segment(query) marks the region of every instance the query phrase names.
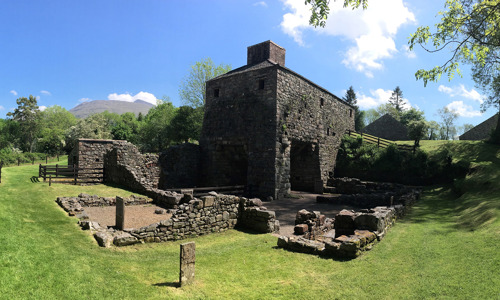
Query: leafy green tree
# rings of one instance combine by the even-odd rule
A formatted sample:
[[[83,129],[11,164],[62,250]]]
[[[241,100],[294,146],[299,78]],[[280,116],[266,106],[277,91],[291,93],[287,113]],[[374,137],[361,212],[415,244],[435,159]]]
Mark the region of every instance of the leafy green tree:
[[[460,125],[458,132],[459,130],[459,135],[463,134],[468,131],[472,129],[473,127],[474,129],[474,125],[467,123],[466,123],[461,126]]]
[[[440,128],[441,128],[439,124],[435,121],[431,121],[429,122],[428,123],[428,134],[427,139],[430,140],[437,140],[439,136]]]
[[[408,135],[410,139],[414,140],[414,146],[419,148],[420,144],[420,140],[421,140],[425,137],[429,127],[428,123],[424,120],[413,120],[408,123]]]
[[[451,50],[451,57],[441,65],[428,70],[421,69],[416,72],[416,78],[423,80],[425,86],[428,81],[438,81],[444,73],[451,80],[455,74],[461,75],[459,64],[463,63],[471,65],[473,81],[489,96],[482,106],[483,111],[490,106],[496,106],[500,111],[500,0],[446,0],[445,5],[445,10],[440,12],[441,19],[439,23],[435,24],[435,29],[432,33],[428,25],[419,27],[415,33],[411,35],[409,42],[410,50],[416,45],[420,45],[430,53],[439,52],[444,49]],[[500,144],[500,118],[491,141]],[[430,43],[432,47],[426,47]]]
[[[17,145],[19,139],[18,134],[20,132],[19,128],[19,124],[11,119],[0,119],[0,149],[11,149]]]
[[[309,24],[315,27],[319,26],[321,27],[325,27],[327,18],[330,10],[329,5],[330,0],[305,0],[305,3],[311,5],[311,16],[309,22]],[[361,5],[366,10],[368,4],[368,0],[344,0],[344,7],[352,7],[353,9],[357,8]]]
[[[140,123],[133,112],[127,112],[121,115],[114,123],[111,128],[111,132],[113,136],[113,139],[118,140],[126,140],[134,144],[138,144],[139,140],[139,129]]]
[[[231,70],[231,66],[223,64],[216,66],[210,58],[205,58],[191,66],[191,70],[187,77],[185,77],[180,86],[179,93],[180,97],[184,104],[193,107],[193,108],[204,107],[206,97],[205,96],[206,90],[205,85],[206,81],[228,72]]]
[[[172,140],[179,143],[182,142],[186,142],[186,143],[190,140],[198,140],[201,133],[202,124],[203,118],[203,110],[201,107],[197,108],[193,108],[189,106],[182,106],[178,108],[178,109],[174,117],[171,122],[170,127]]]
[[[424,113],[423,111],[417,109],[412,107],[412,108],[409,109],[404,111],[403,112],[401,115],[400,121],[403,125],[408,126],[411,121],[416,121],[425,120]]]
[[[398,116],[397,120],[398,119],[399,120],[404,110],[403,106],[404,106],[403,92],[402,91],[399,87],[398,85],[394,90],[389,100],[389,102],[395,109]]]
[[[143,124],[140,129],[140,143],[144,151],[153,152],[159,152],[166,149],[172,143],[172,134],[170,124],[176,113],[176,109],[170,101],[168,97],[164,97],[163,100],[158,100],[156,107],[151,108],[146,116]]]
[[[13,120],[19,123],[19,130],[18,135],[21,142],[21,149],[25,151],[33,152],[37,137],[40,131],[40,111],[38,106],[36,97],[30,95],[28,98],[24,97],[18,98],[16,102],[18,106],[13,112],[8,112],[6,116],[12,117]]]
[[[41,117],[41,131],[37,146],[38,151],[51,154],[61,154],[65,146],[65,140],[66,132],[71,126],[75,125],[77,120],[75,116],[65,109],[58,105],[54,105],[47,108],[40,113]]]
[[[355,129],[356,131],[360,131],[364,126],[365,128],[364,119],[364,112],[360,110],[358,106],[357,105],[357,96],[352,86],[350,86],[345,95],[343,98],[344,101],[351,105],[355,108]]]
[[[450,138],[454,139],[453,138],[456,133],[456,129],[454,125],[455,120],[458,118],[458,114],[456,111],[452,110],[445,106],[441,109],[438,110],[438,113],[442,120],[441,127],[442,129],[441,138],[445,140],[449,140]]]
[[[375,109],[369,109],[364,111],[364,123],[368,125],[375,121],[376,120],[381,117],[380,113]]]
[[[109,124],[110,120],[106,116],[105,114],[100,113],[98,114],[94,114],[84,119],[78,119],[75,125],[70,127],[66,134],[65,140],[66,142],[66,150],[70,151],[76,144],[77,140],[81,138],[98,139],[112,139],[111,128]]]

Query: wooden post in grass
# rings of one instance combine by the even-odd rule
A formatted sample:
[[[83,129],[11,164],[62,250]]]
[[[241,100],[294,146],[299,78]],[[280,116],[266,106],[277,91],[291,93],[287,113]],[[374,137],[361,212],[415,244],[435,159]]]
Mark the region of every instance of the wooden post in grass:
[[[180,245],[180,266],[179,283],[181,287],[190,284],[194,281],[195,273],[195,242],[185,243]]]
[[[118,196],[116,196],[116,218],[115,225],[116,229],[123,230],[125,226],[125,202],[123,198]]]
[[[48,155],[46,155],[46,165],[48,162]]]
[[[56,164],[56,177],[58,177],[58,164]]]
[[[49,175],[49,186],[51,186],[51,181],[52,175]]]

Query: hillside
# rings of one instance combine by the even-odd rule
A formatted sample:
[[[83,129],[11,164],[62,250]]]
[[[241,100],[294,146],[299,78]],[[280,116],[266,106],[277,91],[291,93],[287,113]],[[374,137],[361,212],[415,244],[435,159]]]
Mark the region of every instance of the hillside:
[[[85,118],[90,115],[107,111],[113,113],[122,114],[126,112],[132,112],[138,115],[141,111],[144,115],[154,106],[150,103],[141,100],[137,100],[134,102],[121,101],[113,100],[92,100],[94,101],[85,102],[78,105],[70,110],[69,111],[78,118]]]

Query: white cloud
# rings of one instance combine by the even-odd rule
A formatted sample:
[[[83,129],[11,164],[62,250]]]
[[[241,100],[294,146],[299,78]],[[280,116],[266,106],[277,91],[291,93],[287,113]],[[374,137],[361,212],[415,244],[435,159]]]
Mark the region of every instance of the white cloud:
[[[50,96],[52,94],[50,92],[45,90],[41,90],[40,93],[46,95]]]
[[[266,7],[267,9],[268,5],[265,1],[258,1],[260,2],[256,2],[252,5],[255,6],[259,6]]]
[[[407,58],[413,59],[417,57],[416,53],[415,52],[410,50],[408,45],[403,45],[401,48],[401,49],[404,53]]]
[[[348,67],[364,73],[371,78],[373,75],[372,71],[383,68],[382,60],[391,57],[398,52],[396,48],[394,38],[400,26],[415,21],[415,16],[404,4],[402,0],[371,1],[368,10],[343,8],[343,1],[330,1],[330,13],[325,28],[319,28],[314,29],[317,33],[345,38],[355,44],[345,51],[345,57],[342,62]],[[303,31],[314,28],[309,25],[310,7],[305,5],[303,0],[283,0],[285,5],[292,12],[284,14],[281,28],[285,33],[293,37],[298,44],[305,45],[303,38]]]
[[[467,105],[462,102],[464,101],[454,101],[445,106],[449,109],[453,110],[458,113],[459,116],[466,117],[475,117],[480,116],[483,114],[479,111],[477,111],[472,108],[472,106]]]
[[[378,107],[379,105],[388,103],[391,96],[392,96],[393,90],[384,90],[380,88],[375,90],[370,90],[370,96],[360,93],[358,94],[358,98],[357,105],[362,109],[369,109]],[[411,103],[407,99],[403,99],[404,103],[403,107],[408,110],[411,106]]]
[[[0,110],[5,110],[5,108],[4,107],[0,105]]]
[[[39,110],[42,111],[46,110],[47,108],[47,106],[39,106]]]
[[[481,105],[484,101],[484,96],[479,93],[475,89],[467,90],[463,84],[458,85],[460,86],[449,87],[442,85],[438,86],[438,91],[448,94],[451,97],[462,97],[476,101],[480,103]]]
[[[142,100],[150,103],[156,105],[157,98],[152,94],[147,92],[142,92],[142,91],[133,96],[132,95],[128,93],[122,94],[113,93],[108,95],[108,100],[118,100],[122,101],[133,102],[137,100]]]
[[[18,92],[14,90],[12,90],[9,92],[15,96],[19,95],[18,94]]]
[[[83,102],[92,101],[92,99],[90,98],[82,98],[78,100],[78,102],[83,103]]]

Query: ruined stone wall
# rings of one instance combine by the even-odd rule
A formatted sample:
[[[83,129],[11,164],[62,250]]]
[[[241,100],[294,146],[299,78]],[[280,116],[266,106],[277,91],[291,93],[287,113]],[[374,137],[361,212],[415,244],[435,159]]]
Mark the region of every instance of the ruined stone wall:
[[[276,68],[272,66],[267,68],[247,69],[243,72],[236,72],[228,76],[223,76],[207,82],[206,86],[207,96],[203,128],[200,143],[202,150],[202,169],[201,186],[216,186],[246,184],[246,195],[264,198],[274,194],[275,176],[274,168],[276,120],[275,116],[276,110]]]
[[[334,167],[338,148],[340,144],[341,138],[347,129],[354,130],[354,108],[342,101],[332,94],[304,78],[285,68],[278,68],[277,102],[276,155],[276,195],[280,197],[288,193],[294,180],[304,183],[308,186],[299,186],[300,189],[320,192],[322,187],[326,182]],[[294,152],[299,152],[297,156]]]
[[[376,120],[361,130],[362,133],[366,133],[378,137],[389,140],[396,141],[409,140],[407,127],[400,122],[395,119],[389,114],[385,114],[385,115]]]
[[[460,140],[484,140],[489,138],[492,131],[496,128],[498,121],[498,119],[499,115],[497,114],[490,118],[471,129],[459,137]]]
[[[95,231],[94,236],[101,246],[108,247],[112,245],[123,246],[141,242],[161,242],[179,240],[217,232],[221,232],[238,227],[250,229],[262,233],[267,233],[279,231],[279,223],[275,218],[275,213],[262,207],[260,200],[220,194],[198,198],[194,198],[181,204],[175,209],[171,209],[172,217],[140,228],[126,229],[122,231],[111,228],[103,228],[95,222],[90,221],[84,209],[91,206],[106,206],[115,204],[115,198],[106,198],[82,194],[77,197],[58,197],[56,201],[61,207],[71,215],[79,218],[82,229],[91,229]],[[139,197],[124,198],[126,206],[149,203],[150,199]],[[188,193],[183,199],[189,198]],[[127,214],[125,207],[125,219]]]
[[[144,155],[139,152],[136,146],[128,142],[120,143],[120,146],[108,150],[104,157],[104,169],[105,167],[104,178],[105,182],[113,183],[128,187],[130,189],[139,192],[145,192],[151,189],[157,188],[159,179],[160,171],[158,164],[158,155],[154,154],[146,154]]]

